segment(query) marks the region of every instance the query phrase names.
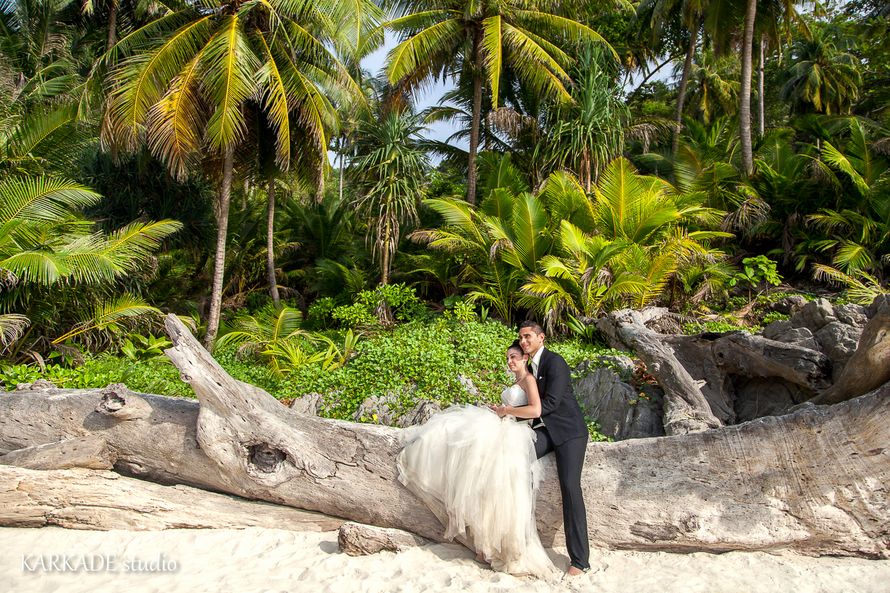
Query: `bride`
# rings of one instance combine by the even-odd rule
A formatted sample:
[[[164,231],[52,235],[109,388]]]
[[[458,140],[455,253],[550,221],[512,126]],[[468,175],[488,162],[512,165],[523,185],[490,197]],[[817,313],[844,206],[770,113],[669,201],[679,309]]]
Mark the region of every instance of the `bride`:
[[[516,381],[501,394],[502,405],[485,408],[473,406],[454,406],[434,416],[425,424],[406,429],[403,434],[404,448],[397,458],[400,481],[424,501],[446,526],[446,538],[457,538],[471,546],[497,570],[514,574],[545,576],[554,569],[538,538],[534,509],[535,493],[541,477],[541,467],[534,450],[535,435],[527,421],[514,420],[537,418],[541,412],[541,402],[535,379],[527,369],[528,355],[524,354],[517,341],[507,349],[507,364]]]

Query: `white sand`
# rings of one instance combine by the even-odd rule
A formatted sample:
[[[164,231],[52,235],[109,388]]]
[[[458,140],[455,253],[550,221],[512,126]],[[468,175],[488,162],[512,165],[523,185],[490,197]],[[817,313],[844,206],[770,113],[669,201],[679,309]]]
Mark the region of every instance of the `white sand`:
[[[47,592],[96,593],[111,591],[175,593],[332,592],[501,592],[505,593],[587,591],[602,593],[756,593],[760,592],[817,593],[890,593],[890,560],[873,561],[849,558],[813,558],[790,554],[772,555],[763,553],[685,554],[627,552],[592,550],[592,572],[574,579],[541,581],[491,572],[474,561],[470,552],[458,545],[431,545],[395,554],[386,552],[371,556],[354,558],[338,552],[336,532],[314,533],[258,529],[236,530],[175,530],[148,532],[0,528],[0,591],[15,593]],[[560,567],[568,561],[562,549],[552,556]],[[142,564],[153,573],[133,573]],[[100,567],[102,562],[114,562],[114,570]],[[93,572],[77,566],[92,561]]]

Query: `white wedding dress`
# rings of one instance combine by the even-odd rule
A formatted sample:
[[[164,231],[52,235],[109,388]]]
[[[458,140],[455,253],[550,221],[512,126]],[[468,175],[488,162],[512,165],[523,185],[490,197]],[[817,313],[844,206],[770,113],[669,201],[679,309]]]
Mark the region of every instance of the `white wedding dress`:
[[[500,418],[491,410],[474,406],[453,406],[431,417],[424,425],[407,428],[403,433],[404,448],[397,458],[400,481],[423,500],[445,525],[447,538],[462,537],[487,558],[494,569],[513,574],[529,574],[541,577],[548,575],[554,568],[539,539],[535,523],[534,510],[535,493],[541,477],[541,467],[534,450],[535,434],[526,421],[517,422],[513,417]],[[501,400],[507,405],[519,406],[527,404],[527,395],[517,384],[502,392]]]

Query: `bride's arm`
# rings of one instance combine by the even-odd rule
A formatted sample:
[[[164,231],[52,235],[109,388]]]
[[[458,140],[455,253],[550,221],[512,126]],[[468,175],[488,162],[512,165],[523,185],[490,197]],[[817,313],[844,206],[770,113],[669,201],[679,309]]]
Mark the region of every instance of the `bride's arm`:
[[[505,406],[497,406],[495,409],[499,416],[511,415],[517,418],[529,419],[530,418],[538,418],[541,414],[541,400],[536,381],[534,379],[531,374],[527,374],[519,383],[520,387],[525,391],[528,401],[527,405],[517,407],[504,405]]]

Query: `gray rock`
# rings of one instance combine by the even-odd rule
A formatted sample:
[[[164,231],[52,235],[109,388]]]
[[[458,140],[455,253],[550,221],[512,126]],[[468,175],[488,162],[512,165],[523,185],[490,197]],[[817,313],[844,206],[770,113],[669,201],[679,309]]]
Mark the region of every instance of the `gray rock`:
[[[635,368],[634,362],[629,356],[621,355],[605,355],[582,361],[574,370],[576,375],[585,375],[603,367],[612,369],[620,378],[623,382],[628,382],[632,379]]]
[[[473,382],[471,378],[466,376],[462,374],[458,374],[458,379],[461,384],[469,396],[478,397],[479,393],[478,389]]]
[[[868,317],[866,314],[866,308],[860,305],[854,304],[846,304],[834,308],[834,312],[840,322],[849,325],[856,326],[862,328],[868,322]]]
[[[820,298],[808,303],[796,314],[791,319],[793,327],[805,327],[815,334],[823,327],[837,320],[830,302],[824,298]]]
[[[814,335],[819,343],[823,352],[833,361],[833,376],[836,381],[841,371],[855,351],[862,332],[862,327],[850,325],[836,321],[825,326]]]
[[[293,400],[291,403],[290,408],[301,414],[313,416],[317,416],[322,405],[323,398],[322,394],[313,392],[302,396]]]
[[[392,426],[394,422],[393,405],[396,400],[392,394],[388,394],[384,396],[371,396],[365,399],[355,412],[353,419],[357,422],[367,422]]]
[[[736,381],[735,390],[736,395],[735,406],[738,422],[744,422],[765,416],[780,415],[786,412],[793,406],[812,397],[813,393],[798,386],[777,378],[740,378]]]
[[[768,307],[770,311],[778,312],[783,314],[790,315],[796,313],[806,305],[807,301],[802,295],[790,295],[772,303]]]
[[[877,295],[872,303],[866,307],[865,313],[869,319],[875,316],[880,308],[885,305],[890,307],[890,293]]]
[[[425,423],[430,417],[441,410],[441,406],[437,402],[427,401],[420,401],[409,411],[401,416],[396,421],[396,426],[404,428]]]
[[[794,329],[795,329],[790,320],[777,320],[764,327],[762,331],[762,336],[766,338],[778,341],[783,341],[778,337],[785,333]]]
[[[792,344],[813,350],[820,351],[820,346],[813,334],[808,328],[804,327],[795,328],[790,326],[790,322],[780,321],[769,324],[763,331],[763,337],[788,344]],[[784,324],[774,329],[775,324]]]
[[[667,314],[658,317],[652,321],[646,324],[648,328],[656,332],[668,335],[679,335],[683,334],[683,329],[682,324],[677,316],[672,314]]]
[[[599,368],[578,380],[573,385],[575,395],[579,402],[585,415],[599,424],[602,433],[616,440],[664,435],[662,419],[662,399],[656,396],[655,392],[641,394],[629,384],[622,382],[617,374],[609,368]]]
[[[16,385],[15,391],[37,391],[59,389],[56,385],[50,381],[45,379],[39,379],[31,383],[20,383]]]

